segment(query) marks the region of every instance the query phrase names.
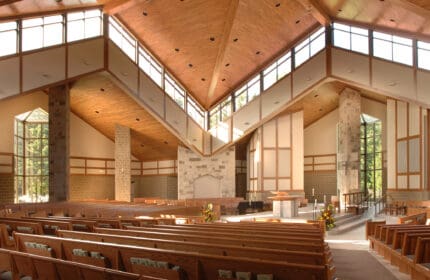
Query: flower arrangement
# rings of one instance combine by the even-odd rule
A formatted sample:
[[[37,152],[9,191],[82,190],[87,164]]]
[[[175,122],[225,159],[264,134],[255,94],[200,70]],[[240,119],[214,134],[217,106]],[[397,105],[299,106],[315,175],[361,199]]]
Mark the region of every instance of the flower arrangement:
[[[328,204],[327,206],[321,209],[320,215],[318,218],[318,220],[323,221],[325,221],[326,230],[329,230],[335,227],[335,220],[333,216],[334,214],[334,207],[332,204]]]
[[[204,221],[207,222],[213,222],[215,219],[215,212],[213,210],[213,205],[212,203],[208,203],[207,205],[203,207],[201,212],[204,217]]]

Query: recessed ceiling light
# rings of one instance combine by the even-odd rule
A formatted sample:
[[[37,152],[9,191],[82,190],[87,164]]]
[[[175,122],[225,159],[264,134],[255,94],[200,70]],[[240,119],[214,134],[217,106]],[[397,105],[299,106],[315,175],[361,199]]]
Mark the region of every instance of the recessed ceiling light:
[[[395,19],[390,19],[391,22],[395,22]]]
[[[257,50],[256,55],[258,55],[262,52],[258,51]]]
[[[224,67],[227,67],[231,64],[228,63],[224,65],[226,66]]]
[[[96,114],[99,114],[99,111],[95,111]]]
[[[179,52],[181,50],[178,48],[173,49],[177,52]]]
[[[104,92],[106,90],[104,88],[100,88],[100,91]]]
[[[294,23],[299,24],[300,22],[300,20],[296,20],[296,22]]]
[[[167,145],[169,143],[167,141],[163,141],[165,142],[163,143]]]
[[[147,16],[148,14],[145,10],[142,14],[143,16]]]
[[[144,144],[140,144],[141,147],[144,147]]]
[[[191,68],[193,67],[193,64],[192,65],[191,63],[187,65]]]
[[[210,37],[210,41],[215,41],[215,37]]]
[[[234,38],[233,41],[233,42],[237,42],[238,40],[238,38]]]
[[[276,7],[280,7],[280,5],[282,4],[278,3],[274,6]]]
[[[342,12],[342,9],[338,9],[338,12]]]
[[[314,96],[315,98],[319,96],[320,95],[316,94]]]
[[[324,110],[322,109],[321,107],[319,110],[320,112]]]
[[[201,81],[205,81],[205,78],[201,78]]]
[[[244,122],[244,125],[249,125],[251,123],[247,122]]]
[[[140,121],[140,118],[136,118],[136,121]]]
[[[224,81],[223,82],[227,79],[224,78],[220,81]]]

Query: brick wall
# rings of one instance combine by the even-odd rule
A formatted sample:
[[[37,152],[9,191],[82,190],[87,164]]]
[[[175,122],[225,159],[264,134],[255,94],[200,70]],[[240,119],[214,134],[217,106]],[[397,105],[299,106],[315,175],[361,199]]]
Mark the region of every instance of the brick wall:
[[[70,200],[98,199],[104,200],[105,199],[114,200],[115,191],[114,193],[115,186],[115,180],[114,176],[86,175],[88,176],[80,175],[74,175],[70,177],[70,192],[69,194]]]
[[[1,175],[0,178],[0,203],[13,203],[14,201],[14,176],[12,175]]]

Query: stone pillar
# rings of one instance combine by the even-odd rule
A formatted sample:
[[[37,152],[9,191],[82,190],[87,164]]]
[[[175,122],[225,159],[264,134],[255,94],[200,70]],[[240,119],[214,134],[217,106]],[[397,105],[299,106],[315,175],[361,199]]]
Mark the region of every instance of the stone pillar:
[[[49,89],[49,176],[49,201],[66,201],[69,197],[69,179],[70,175],[69,162],[69,155],[70,139],[69,135],[70,125],[70,106],[69,89],[67,85],[60,85]]]
[[[339,119],[338,130],[337,161],[337,188],[338,188],[340,204],[343,209],[344,205],[344,198],[343,194],[354,191],[358,191],[360,188],[359,184],[360,168],[360,128],[361,122],[360,118],[361,110],[361,103],[360,92],[347,88],[341,92],[339,99]]]
[[[120,201],[124,201],[131,202],[133,195],[133,191],[131,187],[131,141],[130,128],[116,124],[115,127],[115,200]]]

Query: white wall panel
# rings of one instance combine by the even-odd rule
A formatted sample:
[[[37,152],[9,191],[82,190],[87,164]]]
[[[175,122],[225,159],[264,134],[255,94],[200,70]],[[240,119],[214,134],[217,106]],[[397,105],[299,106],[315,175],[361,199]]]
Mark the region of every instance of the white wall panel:
[[[290,190],[291,188],[291,180],[289,179],[278,179],[278,190],[282,191],[283,190]]]
[[[291,175],[291,151],[289,150],[278,150],[278,176],[281,177],[290,177]]]
[[[326,51],[324,50],[317,55],[313,57],[298,68],[293,74],[293,97],[295,97],[302,93],[308,88],[326,76]]]
[[[104,38],[97,38],[97,39],[71,44],[68,47],[68,77],[74,77],[83,74],[92,72],[104,68]]]
[[[420,144],[421,146],[420,138],[409,139],[409,146],[408,144],[409,154],[409,172],[420,172],[420,161],[421,157],[420,152]]]
[[[396,189],[396,148],[395,127],[396,123],[395,122],[396,107],[395,105],[396,101],[388,98],[387,103],[387,127],[387,139],[386,137],[387,145],[387,189]]]
[[[404,141],[398,141],[397,144],[397,171],[400,173],[404,173],[408,172],[407,163],[408,165],[406,158],[407,160],[407,140],[402,140]]]
[[[417,95],[418,101],[422,102],[430,106],[430,72],[426,71],[422,71],[418,70],[417,73]]]
[[[389,92],[395,95],[404,97],[412,99],[416,99],[416,95],[414,91],[414,79],[413,68],[406,66],[400,65],[396,63],[385,61],[377,59],[373,59],[372,62],[373,87]]]
[[[264,186],[264,190],[267,191],[271,191],[276,190],[276,179],[264,179],[263,182]]]
[[[128,89],[132,91],[132,93],[137,94],[138,80],[138,67],[130,60],[128,56],[121,51],[114,43],[110,42],[109,41],[108,59],[109,63],[108,67],[111,72],[128,87]]]
[[[156,114],[163,118],[164,116],[164,103],[165,95],[161,88],[156,84],[140,70],[140,79],[139,98],[145,102]]]
[[[409,103],[409,136],[419,135],[420,133],[420,118],[421,116],[420,107],[415,104],[411,103]]]
[[[303,190],[304,186],[303,179],[304,181],[304,169],[303,171],[304,165],[303,161],[304,155],[304,141],[303,136],[304,132],[303,121],[303,110],[292,114],[292,127],[291,131],[292,135],[292,166],[293,170],[292,175],[293,179],[292,184],[292,189],[297,190]]]
[[[407,103],[405,102],[397,101],[397,139],[407,137]]]
[[[187,123],[186,125],[187,116],[185,112],[175,103],[170,98],[166,98],[166,120],[178,133],[180,135],[185,138],[186,137],[186,133]]]
[[[20,78],[19,57],[13,57],[8,59],[2,60],[0,62],[0,99],[17,94],[19,93],[20,89]]]
[[[36,52],[23,56],[23,91],[27,91],[46,85],[60,81],[65,80],[65,71],[66,67],[65,62],[66,60],[65,47],[59,47]]]
[[[187,138],[189,142],[190,143],[196,147],[199,151],[203,153],[203,131],[200,126],[195,123],[189,116],[188,118],[188,131]]]
[[[400,175],[402,176],[397,176],[398,183],[397,188],[400,189],[407,189],[407,186],[408,182],[407,184],[408,179],[407,177],[409,176],[405,175]]]
[[[254,125],[260,120],[259,116],[260,112],[260,96],[249,103],[244,107],[234,114],[233,119],[233,140],[239,139],[250,127]]]
[[[278,146],[284,148],[289,148],[291,145],[291,115],[289,114],[285,115],[278,118]]]
[[[275,177],[276,175],[276,151],[274,150],[263,150],[263,158],[264,162],[263,173],[263,177]]]
[[[410,175],[409,178],[409,189],[420,189],[421,185],[420,187],[420,175]]]
[[[272,147],[276,147],[276,120],[274,120],[267,122],[263,127],[263,139],[264,147],[267,148]]]
[[[332,55],[332,74],[335,76],[359,83],[365,85],[370,85],[369,64],[369,57],[365,55],[361,55],[353,52],[339,49],[335,48],[332,48],[331,57]]]
[[[273,86],[264,92],[261,97],[262,99],[262,118],[264,118],[284,105],[291,100],[291,75],[288,75],[278,82]]]

